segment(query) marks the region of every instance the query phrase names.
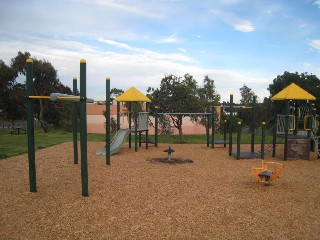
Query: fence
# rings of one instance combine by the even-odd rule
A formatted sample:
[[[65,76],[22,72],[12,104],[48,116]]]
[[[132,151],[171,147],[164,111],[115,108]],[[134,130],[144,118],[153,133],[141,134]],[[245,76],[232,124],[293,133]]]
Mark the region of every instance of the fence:
[[[18,127],[25,128],[26,130],[27,126],[27,121],[14,121],[14,123],[10,122],[8,122],[2,121],[4,122],[0,122],[0,130],[5,130],[9,129],[13,127]],[[34,127],[37,128],[41,128],[41,125],[39,120],[35,119],[34,122]]]

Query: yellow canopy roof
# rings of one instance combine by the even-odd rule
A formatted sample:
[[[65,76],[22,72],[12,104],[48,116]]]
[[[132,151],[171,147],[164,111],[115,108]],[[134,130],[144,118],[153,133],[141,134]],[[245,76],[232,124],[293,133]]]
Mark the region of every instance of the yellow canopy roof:
[[[130,88],[122,94],[116,98],[115,97],[115,101],[120,102],[151,102],[151,100],[134,87],[132,87]]]
[[[275,100],[316,100],[316,98],[311,94],[306,91],[294,83],[291,83],[291,84],[279,92],[270,99]]]

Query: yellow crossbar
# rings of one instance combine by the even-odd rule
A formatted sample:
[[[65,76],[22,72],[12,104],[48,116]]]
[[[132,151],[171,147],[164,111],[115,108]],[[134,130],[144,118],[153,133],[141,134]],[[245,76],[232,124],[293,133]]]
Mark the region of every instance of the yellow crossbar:
[[[62,99],[62,100],[64,99],[69,100],[67,99],[72,100],[72,99],[76,100],[80,99],[80,96],[57,96],[57,99]]]
[[[50,99],[50,96],[27,96],[27,98],[34,99]]]

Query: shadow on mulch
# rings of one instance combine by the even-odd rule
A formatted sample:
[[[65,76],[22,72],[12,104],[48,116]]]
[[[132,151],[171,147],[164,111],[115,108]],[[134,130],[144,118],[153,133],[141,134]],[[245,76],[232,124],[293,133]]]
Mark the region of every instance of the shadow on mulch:
[[[152,163],[164,163],[173,165],[180,164],[188,164],[193,163],[193,160],[187,159],[175,158],[171,158],[171,160],[170,160],[167,158],[152,158],[147,160],[148,161]]]

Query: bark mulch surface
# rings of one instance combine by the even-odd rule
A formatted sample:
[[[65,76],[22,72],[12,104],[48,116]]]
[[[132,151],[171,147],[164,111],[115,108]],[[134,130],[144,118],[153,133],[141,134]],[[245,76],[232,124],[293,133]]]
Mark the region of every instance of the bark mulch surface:
[[[266,161],[280,161],[285,164],[285,169],[280,178],[269,187],[256,182],[251,172],[252,166],[261,166],[261,159],[245,159],[237,160],[228,154],[228,148],[219,147],[212,149],[202,145],[171,145],[176,150],[172,155],[172,162],[165,161],[167,156],[163,151],[169,144],[160,144],[158,148],[152,146],[147,150],[143,147],[136,152],[126,146],[117,154],[111,157],[111,166],[106,166],[104,156],[95,156],[96,151],[103,147],[104,143],[88,142],[89,197],[83,197],[81,193],[81,164],[73,165],[72,142],[36,151],[37,193],[29,192],[28,162],[26,154],[0,161],[0,239],[184,239],[311,239],[320,239],[320,162],[312,152],[310,160],[281,161],[283,152],[279,150],[276,158],[266,157]],[[251,146],[241,146],[247,149]]]

